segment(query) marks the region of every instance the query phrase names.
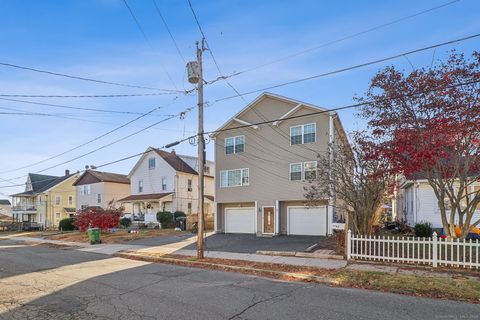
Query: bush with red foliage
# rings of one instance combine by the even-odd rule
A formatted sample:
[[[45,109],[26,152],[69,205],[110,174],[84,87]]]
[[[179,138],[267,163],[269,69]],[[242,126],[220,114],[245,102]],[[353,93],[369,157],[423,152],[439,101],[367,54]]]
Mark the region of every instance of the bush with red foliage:
[[[110,209],[104,210],[100,208],[88,208],[78,212],[78,213],[75,219],[75,226],[82,232],[86,231],[89,228],[99,228],[103,230],[106,230],[110,228],[115,228],[119,226],[120,218],[122,214],[122,210],[116,209]]]

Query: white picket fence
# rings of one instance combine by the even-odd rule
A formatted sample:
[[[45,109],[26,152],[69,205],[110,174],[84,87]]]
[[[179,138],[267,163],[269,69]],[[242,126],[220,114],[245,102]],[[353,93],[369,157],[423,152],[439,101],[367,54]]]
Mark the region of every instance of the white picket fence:
[[[434,267],[441,266],[448,266],[480,269],[480,263],[479,256],[480,248],[480,240],[439,239],[435,232],[431,238],[411,237],[395,237],[373,236],[352,235],[350,229],[347,233],[347,259],[394,262],[401,263],[412,263],[430,265]]]

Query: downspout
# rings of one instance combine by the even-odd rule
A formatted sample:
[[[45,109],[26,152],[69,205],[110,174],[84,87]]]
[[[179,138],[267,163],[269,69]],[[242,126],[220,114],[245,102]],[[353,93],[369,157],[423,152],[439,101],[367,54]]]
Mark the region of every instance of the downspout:
[[[334,213],[335,199],[333,183],[333,179],[331,169],[334,161],[333,148],[335,135],[334,120],[335,112],[329,112],[329,147],[328,145],[329,151],[329,194],[328,198],[327,219],[327,234],[332,236],[333,232],[333,228],[332,228]]]

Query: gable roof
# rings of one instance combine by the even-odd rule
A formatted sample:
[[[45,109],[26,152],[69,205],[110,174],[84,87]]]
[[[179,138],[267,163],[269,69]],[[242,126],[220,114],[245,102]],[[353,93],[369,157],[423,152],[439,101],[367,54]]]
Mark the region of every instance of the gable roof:
[[[129,173],[127,177],[130,178],[137,169],[144,159],[147,157],[150,152],[154,152],[160,156],[164,161],[176,171],[191,174],[198,174],[196,170],[195,170],[190,166],[182,159],[180,155],[177,155],[174,151],[170,152],[165,151],[151,147],[148,147],[147,149],[136,163]]]
[[[173,151],[172,152],[168,152],[158,149],[153,148],[154,151],[160,156],[174,169],[179,172],[182,172],[190,174],[199,174],[191,167]]]
[[[55,181],[55,180],[59,178],[58,176],[43,175],[41,174],[29,173],[28,176],[29,176],[32,187],[33,193],[40,192]]]
[[[86,170],[73,184],[74,186],[98,182],[108,182],[124,184],[130,184],[130,181],[126,175],[114,173],[97,171],[93,170]]]
[[[74,174],[69,174],[71,175],[58,177],[52,181],[52,182],[36,191],[35,192],[35,193],[39,193],[47,191],[57,185],[74,176],[76,175]]]
[[[293,99],[279,95],[268,92],[264,92],[233,116],[219,128],[216,130],[218,131],[223,129],[227,127],[230,123],[234,121],[235,118],[238,118],[264,99],[269,98],[282,101],[291,103],[295,105],[300,105],[306,107],[315,111],[327,111],[329,110],[311,104]],[[212,133],[212,137],[216,136],[219,132]],[[268,119],[273,121],[274,119]]]
[[[0,205],[11,205],[10,201],[7,199],[0,199]]]

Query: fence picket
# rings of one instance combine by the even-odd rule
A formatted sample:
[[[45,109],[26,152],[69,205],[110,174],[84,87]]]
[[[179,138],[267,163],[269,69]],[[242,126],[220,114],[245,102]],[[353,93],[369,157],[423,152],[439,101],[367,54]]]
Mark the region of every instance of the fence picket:
[[[430,238],[420,237],[401,237],[362,235],[352,235],[349,233],[347,240],[347,259],[355,259],[377,261],[384,261],[421,264],[428,264],[437,267],[438,265],[480,269],[480,263],[479,258],[480,244],[479,240],[473,240],[446,239],[438,238],[436,232]]]

